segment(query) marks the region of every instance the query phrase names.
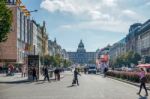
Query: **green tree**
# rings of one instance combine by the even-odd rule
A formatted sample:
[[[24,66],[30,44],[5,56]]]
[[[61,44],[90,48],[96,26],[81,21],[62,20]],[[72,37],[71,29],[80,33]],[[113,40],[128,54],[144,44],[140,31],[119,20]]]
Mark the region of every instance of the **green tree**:
[[[122,57],[118,57],[116,60],[115,65],[117,65],[117,67],[123,67],[121,66],[125,63],[124,62]]]
[[[55,54],[55,65],[56,67],[60,67],[60,65],[62,61],[61,57],[58,53],[56,56]]]
[[[0,42],[3,42],[7,40],[9,31],[10,31],[12,20],[12,11],[7,7],[5,2],[7,1],[5,0],[0,0]]]
[[[134,63],[136,65],[139,63],[137,62],[141,60],[141,56],[137,53],[134,53],[132,61],[132,63]]]
[[[124,65],[130,67],[131,62],[132,63],[136,65],[139,63],[137,62],[141,60],[141,56],[139,54],[132,51],[130,51],[118,57],[115,62],[114,65],[121,67],[123,66],[121,65]]]
[[[146,56],[145,59],[145,63],[150,63],[150,57],[148,56]]]
[[[71,67],[71,62],[68,60],[64,59],[64,63],[63,63],[65,68],[69,67],[70,65]]]

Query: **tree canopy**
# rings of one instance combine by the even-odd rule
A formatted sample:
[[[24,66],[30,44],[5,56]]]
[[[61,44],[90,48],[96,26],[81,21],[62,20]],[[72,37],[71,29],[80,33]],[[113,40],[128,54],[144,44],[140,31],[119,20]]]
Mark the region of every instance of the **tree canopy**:
[[[5,2],[7,1],[5,0],[0,0],[0,42],[3,42],[7,40],[9,31],[10,31],[12,20],[12,11],[7,7]]]
[[[63,67],[69,67],[71,64],[72,63],[68,60],[61,58],[62,57],[58,54],[59,55],[51,56],[47,55],[43,57],[44,59],[43,58],[44,62],[44,66],[45,65],[51,66],[50,65],[53,67],[61,67],[63,64]]]
[[[113,65],[120,67],[122,67],[124,65],[125,66],[129,66],[129,68],[131,63],[136,65],[139,63],[137,62],[141,60],[141,56],[139,54],[132,51],[131,51],[129,52],[128,52],[118,57],[115,61]]]

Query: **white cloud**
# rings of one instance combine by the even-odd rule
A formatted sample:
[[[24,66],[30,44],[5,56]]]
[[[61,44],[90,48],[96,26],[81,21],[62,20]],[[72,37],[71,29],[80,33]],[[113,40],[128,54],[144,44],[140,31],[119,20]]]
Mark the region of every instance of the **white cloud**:
[[[58,11],[58,10],[61,11],[72,12],[76,12],[75,7],[70,3],[65,0],[64,1],[58,0],[43,0],[43,2],[41,4],[41,8],[47,9],[47,10],[51,12]]]
[[[128,29],[131,24],[130,22],[126,22],[114,20],[108,21],[102,20],[98,20],[100,21],[94,20],[96,21],[81,22],[77,24],[69,25],[63,25],[59,27],[60,31],[63,30],[70,30],[74,29],[77,30],[75,29],[85,30],[89,29],[90,30],[107,31],[113,32],[126,33],[128,32]],[[69,28],[66,27],[70,26],[69,27]]]
[[[100,11],[92,10],[93,11],[89,11],[89,13],[88,13],[91,18],[91,19],[96,20],[106,20],[106,21],[111,19],[111,16],[108,14],[101,13]]]
[[[117,6],[116,1],[118,0],[102,0],[103,4],[108,5],[106,6],[112,7]]]
[[[133,16],[137,14],[136,13],[132,11],[127,9],[128,10],[123,10],[123,13],[129,15],[129,16]]]
[[[134,19],[138,19],[139,17],[139,15],[135,12],[131,10],[127,9],[122,11],[122,15],[125,17],[133,18]]]
[[[61,26],[60,27],[60,28],[67,29],[71,29],[73,27],[70,25],[63,25]]]
[[[147,1],[146,6],[150,6],[150,2],[148,2]]]
[[[91,0],[93,1],[89,0],[43,0],[40,6],[42,7],[40,8],[43,8],[51,12],[58,11],[63,12],[67,12],[73,14],[77,14],[90,13],[91,11],[100,12],[101,8],[104,7],[113,7],[117,5],[115,1],[117,0]]]
[[[72,28],[79,29],[88,29],[105,30],[115,32],[120,32],[127,33],[128,31],[129,26],[135,22],[138,22],[135,20],[143,20],[143,17],[136,12],[127,7],[128,8],[123,8],[119,6],[118,1],[120,0],[43,0],[40,6],[42,6],[40,7],[47,10],[51,13],[55,13],[53,12],[58,11],[62,13],[69,13],[79,18],[76,19],[80,19],[82,16],[82,20],[78,23],[72,25],[66,24],[59,27],[61,29],[74,29]]]

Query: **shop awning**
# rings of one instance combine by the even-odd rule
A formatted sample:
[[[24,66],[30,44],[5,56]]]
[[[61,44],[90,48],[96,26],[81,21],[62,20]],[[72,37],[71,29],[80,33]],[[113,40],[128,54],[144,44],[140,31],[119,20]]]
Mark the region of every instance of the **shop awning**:
[[[137,65],[137,67],[139,67],[150,68],[150,64],[141,64]]]

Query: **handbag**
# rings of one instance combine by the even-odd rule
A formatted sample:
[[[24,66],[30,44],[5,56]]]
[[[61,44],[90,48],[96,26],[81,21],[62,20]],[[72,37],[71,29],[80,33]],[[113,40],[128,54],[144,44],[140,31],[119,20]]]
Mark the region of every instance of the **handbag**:
[[[74,78],[72,84],[76,84],[76,80]]]
[[[140,78],[142,79],[140,80],[142,83],[146,83],[147,82],[147,78],[146,77],[142,77],[144,78]]]

